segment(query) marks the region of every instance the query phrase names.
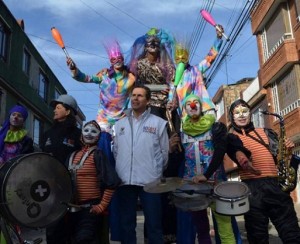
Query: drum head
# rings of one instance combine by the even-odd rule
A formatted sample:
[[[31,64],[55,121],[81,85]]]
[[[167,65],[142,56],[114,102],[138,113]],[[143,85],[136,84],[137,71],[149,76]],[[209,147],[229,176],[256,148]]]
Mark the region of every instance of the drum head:
[[[10,167],[0,168],[1,174],[4,178],[1,188],[1,202],[4,203],[5,217],[9,218],[11,222],[28,227],[39,228],[45,227],[57,220],[65,214],[67,210],[65,206],[60,202],[70,202],[72,195],[72,182],[68,170],[60,162],[50,155],[45,153],[33,153],[21,157],[17,157],[16,160],[9,161]]]
[[[249,194],[249,189],[247,185],[245,183],[241,182],[235,182],[232,181],[228,182],[222,182],[215,186],[214,191],[215,195],[220,196],[218,197],[233,199],[243,197],[241,196],[247,197]]]
[[[182,186],[178,187],[173,193],[175,196],[183,198],[196,198],[202,195],[210,195],[212,191],[213,187],[211,184],[205,183],[196,184],[192,183],[187,183]]]

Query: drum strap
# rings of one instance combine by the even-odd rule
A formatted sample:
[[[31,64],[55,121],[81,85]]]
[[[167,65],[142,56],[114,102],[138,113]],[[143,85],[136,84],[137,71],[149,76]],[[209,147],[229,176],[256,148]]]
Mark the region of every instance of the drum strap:
[[[201,164],[202,164],[200,160],[200,154],[199,145],[199,141],[195,141],[194,144],[195,153],[196,169],[196,173],[199,174],[201,173]]]
[[[72,153],[69,159],[69,170],[75,170],[80,169],[83,165],[87,157],[95,150],[97,146],[92,146],[94,147],[90,147],[86,153],[85,151],[85,153],[80,160],[81,161],[77,164],[73,164],[73,160],[75,156],[76,152],[76,151]]]
[[[73,162],[76,152],[79,152],[77,151],[73,152],[70,157],[69,160],[69,164],[68,168],[71,174],[71,176],[74,188],[74,195],[75,203],[77,203],[77,188],[76,190],[77,182],[77,170],[81,168],[83,165],[86,159],[91,153],[95,151],[97,146],[92,146],[94,147],[90,147],[87,152],[83,155],[79,163],[77,164],[73,164]]]

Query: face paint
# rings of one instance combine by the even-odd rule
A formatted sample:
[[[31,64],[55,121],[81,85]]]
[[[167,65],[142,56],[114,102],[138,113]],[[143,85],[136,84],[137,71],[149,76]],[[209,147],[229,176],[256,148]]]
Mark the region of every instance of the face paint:
[[[16,127],[22,127],[24,123],[24,119],[21,113],[17,112],[13,112],[10,116],[10,125]]]
[[[201,105],[199,101],[194,99],[193,99],[186,101],[185,109],[187,113],[191,118],[195,119],[200,117],[201,113]]]
[[[233,111],[233,118],[236,125],[242,127],[248,125],[250,122],[250,109],[248,107],[240,105],[239,105],[235,107]]]
[[[175,63],[177,64],[181,62],[186,63],[188,63],[189,55],[188,51],[185,49],[176,49],[175,54]]]
[[[82,137],[85,144],[96,144],[99,138],[100,132],[100,130],[93,125],[91,124],[87,124],[82,130]]]
[[[111,57],[110,60],[111,65],[116,69],[123,67],[124,63],[124,60],[123,56],[117,56],[115,57]]]
[[[145,47],[148,52],[158,52],[160,48],[160,40],[156,37],[151,36],[147,38],[145,45]]]
[[[114,65],[118,63],[123,63],[124,61],[124,60],[123,56],[119,56],[115,57],[111,57],[110,60],[111,65]]]

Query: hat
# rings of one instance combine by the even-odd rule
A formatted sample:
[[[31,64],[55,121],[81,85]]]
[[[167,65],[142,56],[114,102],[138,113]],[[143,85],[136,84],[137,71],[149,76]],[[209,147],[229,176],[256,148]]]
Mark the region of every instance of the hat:
[[[73,110],[75,115],[77,114],[78,110],[78,106],[76,100],[71,96],[66,94],[62,94],[64,95],[60,95],[57,99],[55,99],[50,102],[50,106],[54,107],[58,104],[61,104],[66,105]]]

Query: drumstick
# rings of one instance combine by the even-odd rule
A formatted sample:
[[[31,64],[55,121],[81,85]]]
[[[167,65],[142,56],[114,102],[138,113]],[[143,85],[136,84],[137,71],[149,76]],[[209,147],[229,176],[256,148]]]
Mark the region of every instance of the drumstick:
[[[172,115],[170,110],[168,109],[166,109],[166,115],[170,131],[173,136],[174,132],[175,134],[176,132],[174,125],[172,121]],[[182,148],[180,142],[177,143],[178,151],[181,152],[182,152]]]
[[[211,184],[215,184],[215,181],[214,180],[210,180],[198,182],[196,183],[191,179],[184,179],[182,180],[188,183],[195,184],[201,184],[206,183]]]

